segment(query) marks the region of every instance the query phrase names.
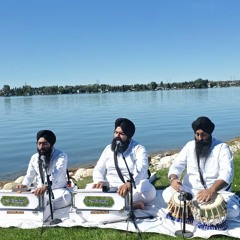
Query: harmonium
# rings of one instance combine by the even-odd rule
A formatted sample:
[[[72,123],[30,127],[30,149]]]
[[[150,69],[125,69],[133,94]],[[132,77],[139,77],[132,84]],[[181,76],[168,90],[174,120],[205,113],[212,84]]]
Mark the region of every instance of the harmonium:
[[[122,218],[126,218],[128,214],[129,210],[129,196],[121,197],[118,193],[114,192],[104,192],[100,189],[78,189],[72,192],[72,207],[70,213],[71,214],[73,213],[78,216],[78,219],[82,222],[107,222],[116,220]]]
[[[13,192],[8,192],[2,191],[4,192],[0,192],[0,214],[1,218],[11,219],[16,220],[39,221],[45,222],[50,216],[50,207],[48,203],[47,205],[47,199],[46,195],[39,197],[35,196],[33,193],[28,191],[19,193],[20,192],[11,191]]]

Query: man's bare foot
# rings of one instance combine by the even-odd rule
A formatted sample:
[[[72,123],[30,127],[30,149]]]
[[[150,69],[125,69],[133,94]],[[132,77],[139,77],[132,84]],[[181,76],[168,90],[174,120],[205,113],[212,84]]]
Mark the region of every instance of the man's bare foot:
[[[143,211],[144,207],[144,203],[142,202],[138,202],[133,204],[133,209],[142,209]]]

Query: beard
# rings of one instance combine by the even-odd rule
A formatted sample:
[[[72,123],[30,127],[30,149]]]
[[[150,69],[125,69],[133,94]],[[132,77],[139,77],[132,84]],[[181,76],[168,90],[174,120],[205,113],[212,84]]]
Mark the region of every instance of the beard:
[[[123,142],[120,137],[116,137],[118,138],[114,138],[112,141],[111,145],[111,149],[113,152],[122,153],[126,151],[129,145],[130,141],[128,138],[127,140]],[[118,148],[117,145],[117,141],[121,143],[122,144],[119,144]]]
[[[47,164],[48,163],[49,163],[51,158],[52,148],[52,147],[47,148],[49,149],[37,149],[37,150],[39,154],[39,159],[42,155],[46,157]]]
[[[207,140],[199,140],[199,141],[195,139],[195,145],[196,155],[199,157],[207,157],[210,149],[211,147],[212,141],[212,137],[211,134]]]

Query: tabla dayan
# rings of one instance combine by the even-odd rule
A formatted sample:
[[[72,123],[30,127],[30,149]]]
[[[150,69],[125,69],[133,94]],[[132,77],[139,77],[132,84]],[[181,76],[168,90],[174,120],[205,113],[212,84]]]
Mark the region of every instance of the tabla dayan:
[[[19,193],[15,192],[0,192],[0,214],[2,218],[17,220],[20,219],[22,220],[25,219],[29,221],[32,220],[42,221],[44,222],[49,218],[50,214],[50,208],[47,202],[46,196],[36,197],[33,193],[29,192],[23,192]]]
[[[114,193],[104,192],[97,190],[78,189],[78,190],[73,191],[72,203],[72,207],[69,214],[76,213],[79,217],[79,221],[86,222],[102,222],[113,221],[122,217],[126,218],[129,208],[129,201],[128,197],[124,198],[119,195],[118,193]]]
[[[168,208],[169,212],[167,213],[166,218],[179,222],[182,222],[183,212],[184,206],[184,202],[179,200],[179,196],[180,194],[181,193],[177,192],[173,194],[168,204]],[[192,201],[190,201],[186,200],[186,223],[192,223],[194,219],[191,211],[192,205]]]
[[[193,200],[192,210],[194,218],[195,219],[194,224],[199,228],[207,230],[223,230],[227,228],[226,222],[227,210],[226,204],[222,196],[218,194],[214,196],[210,202],[198,203],[198,201],[197,200]]]

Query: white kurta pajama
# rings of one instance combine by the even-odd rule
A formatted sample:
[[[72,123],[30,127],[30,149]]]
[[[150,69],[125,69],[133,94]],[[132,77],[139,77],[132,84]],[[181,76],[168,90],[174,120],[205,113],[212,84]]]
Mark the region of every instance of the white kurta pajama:
[[[130,171],[133,175],[134,180],[136,185],[136,189],[133,188],[133,202],[142,202],[147,203],[154,199],[156,195],[156,191],[154,186],[150,182],[148,178],[148,167],[149,167],[147,151],[146,151],[145,147],[133,140],[131,140],[127,150],[123,154],[124,156]],[[101,155],[94,169],[93,174],[93,179],[94,183],[98,183],[100,181],[107,182],[110,187],[120,187],[123,183],[120,178],[116,170],[114,160],[114,154],[111,149],[111,145],[108,145],[104,150]],[[126,165],[121,153],[117,153],[117,158],[118,164],[125,181],[129,180],[129,174],[127,170]]]
[[[229,218],[235,217],[239,215],[239,205],[237,197],[232,193],[230,185],[232,182],[234,173],[233,158],[232,154],[227,144],[213,138],[210,153],[207,158],[200,158],[200,167],[205,184],[207,189],[211,187],[216,180],[224,180],[228,185],[218,192],[218,193],[222,195],[224,199],[227,203],[228,213]],[[183,187],[183,191],[188,192],[192,194],[194,198],[198,192],[204,188],[200,180],[198,168],[197,159],[195,152],[195,140],[192,140],[185,145],[178,155],[169,169],[168,177],[172,174],[176,174],[180,180],[183,171],[185,171],[184,176],[182,182]],[[163,195],[165,202],[168,203],[172,195],[176,191],[170,186],[164,190]]]
[[[66,189],[67,183],[67,177],[66,173],[67,169],[67,163],[68,159],[66,153],[64,153],[59,150],[54,149],[51,156],[51,160],[48,169],[48,175],[50,175],[50,181],[52,182],[52,186],[51,186],[54,197],[52,201],[54,210],[60,208],[67,206],[71,203],[71,193]],[[39,170],[39,166],[38,162],[39,158],[39,154],[35,153],[31,158],[28,167],[27,172],[22,183],[23,185],[27,185],[29,188],[33,184],[34,189],[43,186],[41,176]],[[45,169],[43,169],[44,177],[44,184],[47,185],[47,178]]]

